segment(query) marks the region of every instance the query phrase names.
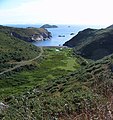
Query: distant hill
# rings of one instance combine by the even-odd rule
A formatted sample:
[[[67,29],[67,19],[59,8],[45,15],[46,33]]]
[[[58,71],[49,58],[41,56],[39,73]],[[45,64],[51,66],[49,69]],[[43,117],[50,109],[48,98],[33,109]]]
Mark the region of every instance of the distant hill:
[[[58,26],[54,25],[45,24],[40,27],[42,28],[58,28]]]
[[[109,28],[103,29],[93,29],[87,28],[89,29],[86,29],[82,31],[81,31],[75,36],[70,40],[68,41],[64,44],[65,46],[74,47],[75,53],[76,53],[86,58],[96,60],[103,58],[105,56],[109,55],[113,53],[113,29]]]
[[[22,40],[29,42],[37,41],[42,40],[50,39],[52,36],[50,32],[44,28],[36,28],[32,27],[24,28],[18,28],[12,27],[2,26],[1,24],[0,29],[0,31],[2,31],[11,35]]]

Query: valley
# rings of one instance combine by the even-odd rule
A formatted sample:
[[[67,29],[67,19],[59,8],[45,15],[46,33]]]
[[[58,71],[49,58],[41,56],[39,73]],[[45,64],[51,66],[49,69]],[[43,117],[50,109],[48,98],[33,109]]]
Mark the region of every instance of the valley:
[[[113,83],[113,63],[112,44],[109,47],[108,43],[112,43],[112,32],[113,28],[100,29],[102,30],[87,29],[80,32],[69,41],[63,44],[67,46],[49,47],[37,47],[33,45],[29,42],[24,41],[22,37],[11,36],[10,32],[12,29],[16,30],[17,34],[21,34],[21,29],[19,29],[19,32],[14,28],[5,27],[1,26],[0,37],[0,72],[0,119],[5,120],[70,120],[86,120],[90,119],[95,120],[95,119],[102,120],[106,120],[106,118],[112,119],[113,113],[113,103],[112,105],[113,98],[112,91]],[[106,46],[106,51],[110,51],[109,54],[103,54],[103,51],[101,57],[98,49],[99,58],[92,52],[98,48],[97,43],[102,51]],[[30,36],[32,34],[30,30],[29,32]],[[4,103],[7,107],[2,106]],[[25,28],[24,31],[28,31]]]

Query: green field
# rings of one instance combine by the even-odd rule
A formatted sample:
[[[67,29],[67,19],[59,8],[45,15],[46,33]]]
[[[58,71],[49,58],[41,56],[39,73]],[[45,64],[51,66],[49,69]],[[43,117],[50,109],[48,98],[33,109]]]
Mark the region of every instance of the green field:
[[[8,95],[17,94],[24,91],[24,92],[33,87],[38,85],[41,86],[45,85],[50,81],[53,79],[60,78],[58,77],[64,76],[73,71],[74,71],[80,67],[79,63],[77,62],[77,58],[72,55],[72,49],[68,49],[62,48],[64,49],[58,48],[48,48],[50,49],[45,49],[43,54],[41,58],[37,60],[33,61],[33,63],[32,63],[35,67],[33,69],[29,70],[26,69],[11,75],[12,76],[6,76],[5,78],[3,77],[0,81],[0,95],[3,99],[3,97]]]

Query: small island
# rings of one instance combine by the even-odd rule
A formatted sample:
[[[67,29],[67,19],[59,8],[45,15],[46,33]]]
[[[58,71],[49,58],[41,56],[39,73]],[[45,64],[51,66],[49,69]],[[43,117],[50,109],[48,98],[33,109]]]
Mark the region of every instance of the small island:
[[[40,27],[41,28],[58,28],[58,26],[54,25],[45,24]]]

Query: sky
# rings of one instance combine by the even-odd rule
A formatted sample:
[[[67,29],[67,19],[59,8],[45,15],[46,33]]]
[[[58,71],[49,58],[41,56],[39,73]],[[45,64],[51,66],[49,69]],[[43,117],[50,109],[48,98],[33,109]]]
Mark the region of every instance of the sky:
[[[0,0],[0,24],[47,24],[45,23],[52,24],[72,24],[91,25],[109,25],[113,24],[113,13],[112,15],[113,7],[113,0]]]

